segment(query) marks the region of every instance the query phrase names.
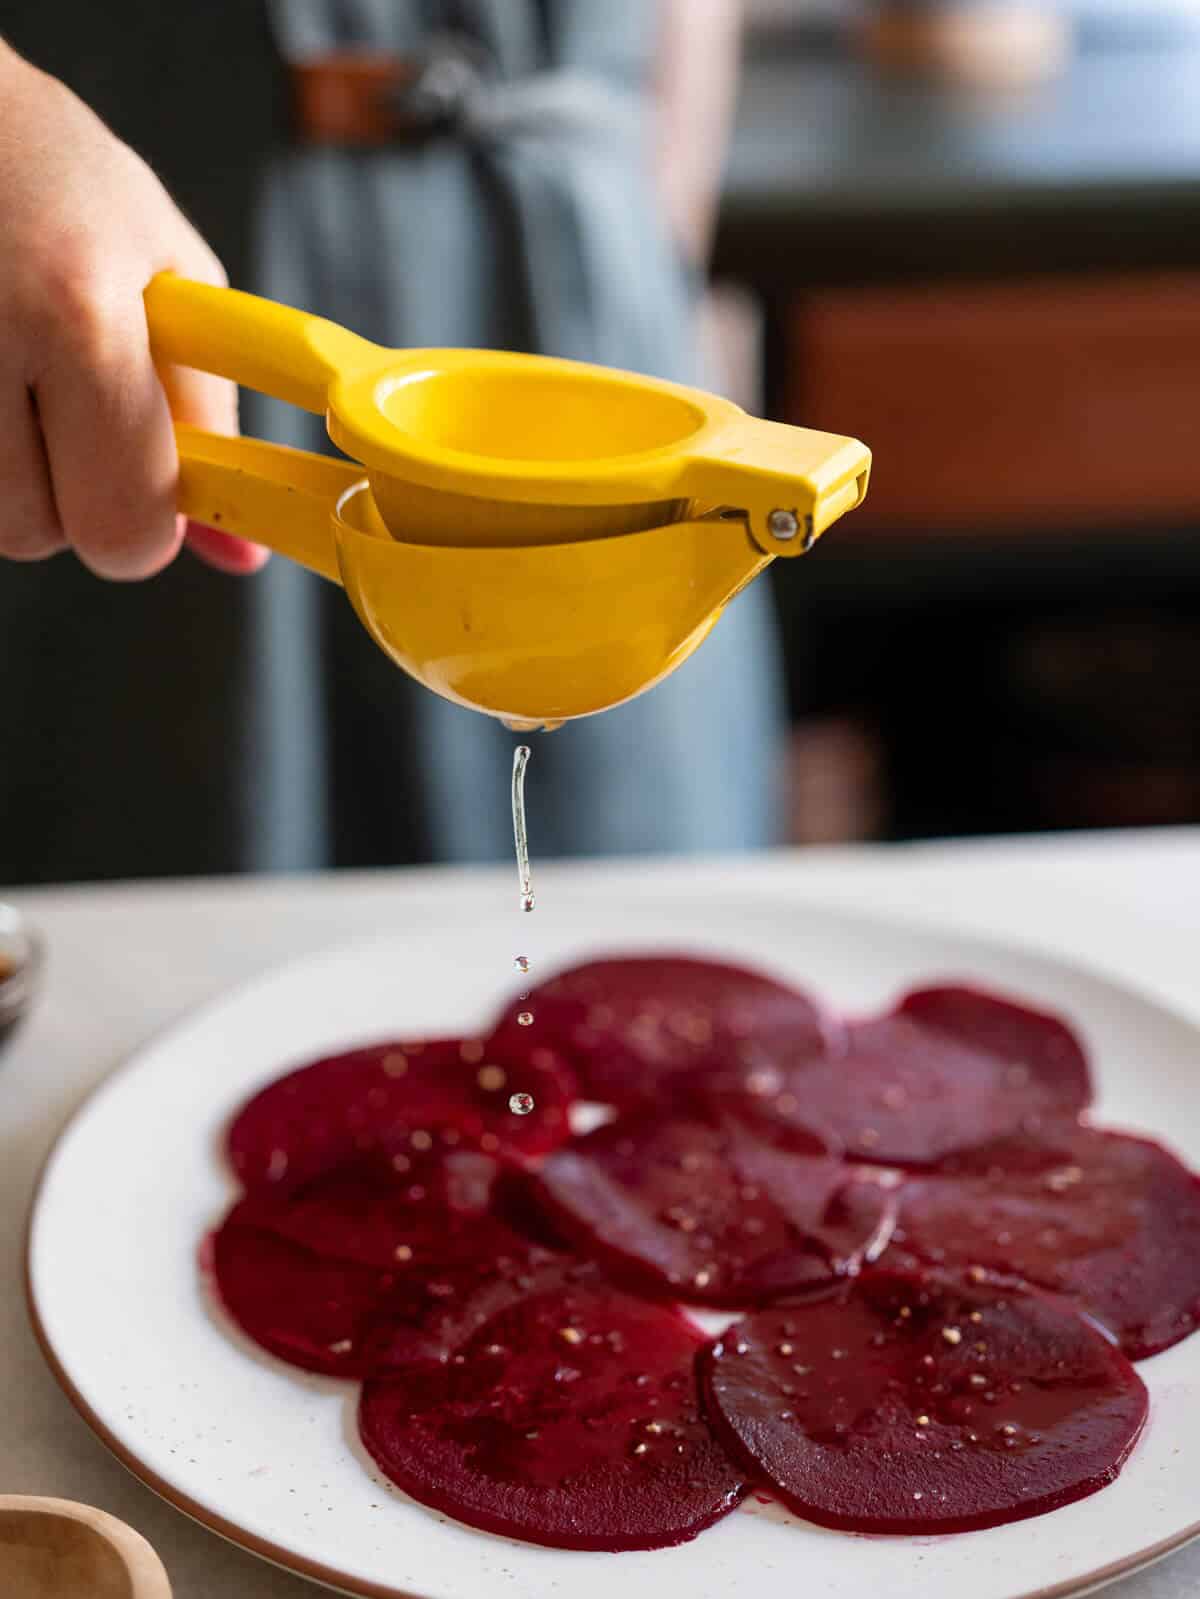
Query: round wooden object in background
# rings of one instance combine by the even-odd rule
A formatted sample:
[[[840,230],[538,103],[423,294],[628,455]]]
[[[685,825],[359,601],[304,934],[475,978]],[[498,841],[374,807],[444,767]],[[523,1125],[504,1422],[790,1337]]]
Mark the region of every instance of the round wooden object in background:
[[[160,1560],[145,1538],[118,1519],[93,1507],[54,1498],[0,1494],[0,1593],[27,1599],[133,1599],[171,1599],[170,1583]]]
[[[931,4],[880,4],[860,24],[860,41],[865,54],[886,68],[936,76],[949,81],[985,87],[1012,87],[1042,81],[1057,74],[1066,63],[1071,43],[1070,21],[1055,8],[1032,0],[945,0]]]

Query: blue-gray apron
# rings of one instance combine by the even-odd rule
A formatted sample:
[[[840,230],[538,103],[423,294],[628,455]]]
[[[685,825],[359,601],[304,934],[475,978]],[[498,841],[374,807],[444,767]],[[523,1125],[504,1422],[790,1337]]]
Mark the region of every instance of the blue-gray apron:
[[[687,278],[661,224],[644,158],[656,8],[642,0],[272,0],[267,16],[237,0],[198,7],[78,6],[79,29],[50,28],[21,0],[11,42],[72,83],[154,163],[223,254],[236,280],[281,300],[316,309],[386,344],[471,345],[537,350],[695,380]],[[184,562],[147,588],[102,586],[62,560],[0,572],[0,643],[9,689],[0,780],[0,880],[500,858],[512,847],[506,800],[512,737],[494,723],[441,702],[399,674],[363,635],[342,594],[281,560],[246,585]],[[772,840],[780,697],[767,585],[755,585],[739,600],[695,658],[662,687],[619,710],[535,739],[528,791],[536,855],[747,848]],[[272,140],[282,100],[278,59],[354,43],[411,52],[447,28],[485,44],[499,79],[450,135],[382,151],[297,150]],[[251,396],[244,425],[286,442],[321,448],[320,421]],[[151,83],[152,110],[136,98]]]

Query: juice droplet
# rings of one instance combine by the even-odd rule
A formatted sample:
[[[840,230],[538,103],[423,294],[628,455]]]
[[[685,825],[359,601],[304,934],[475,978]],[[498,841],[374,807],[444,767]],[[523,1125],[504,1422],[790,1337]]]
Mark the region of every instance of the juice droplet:
[[[534,909],[535,901],[531,881],[524,788],[525,773],[531,752],[527,745],[518,745],[514,752],[512,774],[511,794],[515,849],[519,883],[520,902],[522,910],[528,912]]]
[[[524,1116],[531,1114],[535,1107],[535,1101],[532,1095],[526,1092],[518,1092],[510,1096],[508,1103],[510,1111],[515,1115]]]
[[[519,1025],[526,1027],[532,1025],[534,1018],[532,1013],[528,1011],[520,1011],[516,1019]]]

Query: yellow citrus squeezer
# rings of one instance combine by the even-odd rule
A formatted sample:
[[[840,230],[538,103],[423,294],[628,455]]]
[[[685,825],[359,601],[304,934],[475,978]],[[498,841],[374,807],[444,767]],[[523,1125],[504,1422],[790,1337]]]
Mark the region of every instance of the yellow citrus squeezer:
[[[327,320],[251,296],[162,274],[145,291],[155,360],[212,372],[326,417],[327,432],[349,461],[178,426],[181,510],[198,521],[259,542],[344,586],[369,634],[402,669],[445,698],[524,726],[550,725],[612,707],[654,685],[686,659],[711,630],[725,605],[775,557],[799,554],[865,495],[871,457],[856,440],[754,419],[730,402],[695,389],[582,363],[492,351],[382,348]]]

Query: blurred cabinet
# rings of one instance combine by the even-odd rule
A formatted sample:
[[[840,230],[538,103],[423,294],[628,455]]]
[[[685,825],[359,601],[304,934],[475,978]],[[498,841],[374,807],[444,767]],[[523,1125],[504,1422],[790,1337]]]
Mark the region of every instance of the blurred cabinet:
[[[997,283],[953,283],[820,291],[804,296],[788,314],[781,400],[788,420],[863,437],[873,448],[876,463],[868,506],[839,532],[839,541],[888,533],[1043,532],[1064,528],[1091,530],[1198,518],[1200,505],[1200,272],[1093,278],[1067,277]]]
[[[1200,271],[809,290],[790,301],[782,316],[775,402],[792,421],[860,435],[875,452],[868,504],[822,544],[800,576],[779,579],[796,716],[789,762],[789,826],[795,840],[1183,822],[1200,818],[1200,406]]]
[[[1106,823],[1200,820],[1200,129],[1200,37],[1141,28],[1153,7],[1130,4],[1124,42],[1087,28],[1061,77],[1028,93],[978,94],[871,68],[849,53],[836,29],[777,32],[749,52],[716,243],[717,272],[752,289],[764,307],[764,392],[772,415],[865,438],[876,454],[870,499],[802,561],[777,563],[772,578],[779,601],[794,732],[789,754],[790,828],[797,839],[941,834]]]

